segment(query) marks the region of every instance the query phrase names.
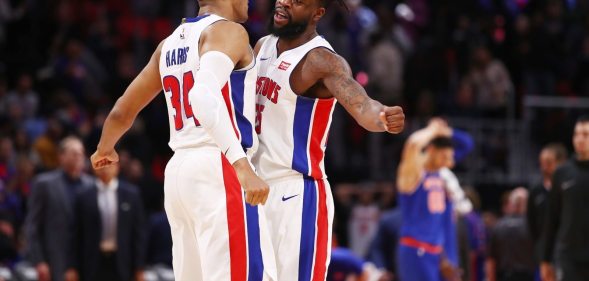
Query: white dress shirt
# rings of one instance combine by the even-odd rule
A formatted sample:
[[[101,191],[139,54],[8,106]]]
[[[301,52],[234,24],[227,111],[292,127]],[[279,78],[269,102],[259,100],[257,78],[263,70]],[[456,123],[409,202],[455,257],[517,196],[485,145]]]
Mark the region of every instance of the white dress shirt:
[[[102,233],[100,247],[103,252],[109,252],[116,251],[117,247],[117,224],[118,206],[117,208],[118,200],[117,195],[118,183],[119,183],[117,179],[113,179],[108,184],[104,184],[101,180],[97,180],[96,184],[98,188],[97,196],[98,206],[100,212],[102,225]]]

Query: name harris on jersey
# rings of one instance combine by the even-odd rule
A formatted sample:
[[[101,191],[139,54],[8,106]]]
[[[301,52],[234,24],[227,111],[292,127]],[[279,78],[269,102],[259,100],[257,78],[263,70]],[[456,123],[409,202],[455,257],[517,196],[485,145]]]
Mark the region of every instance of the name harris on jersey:
[[[166,66],[168,67],[181,64],[186,63],[189,49],[189,47],[182,47],[180,48],[174,49],[166,51]]]

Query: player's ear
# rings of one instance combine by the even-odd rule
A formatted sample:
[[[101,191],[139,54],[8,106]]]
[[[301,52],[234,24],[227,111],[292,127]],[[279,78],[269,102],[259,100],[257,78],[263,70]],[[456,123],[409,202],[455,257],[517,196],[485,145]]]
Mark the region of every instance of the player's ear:
[[[319,7],[316,11],[313,17],[313,19],[316,23],[317,22],[324,16],[326,12],[326,8],[322,7]]]

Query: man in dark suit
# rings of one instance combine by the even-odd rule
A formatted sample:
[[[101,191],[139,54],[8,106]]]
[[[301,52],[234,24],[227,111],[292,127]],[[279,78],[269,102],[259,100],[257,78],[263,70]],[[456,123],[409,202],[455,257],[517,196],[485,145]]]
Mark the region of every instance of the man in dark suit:
[[[95,171],[97,178],[94,189],[85,190],[78,194],[75,206],[76,219],[72,242],[73,246],[70,255],[70,268],[66,274],[66,281],[74,281],[79,279],[83,281],[129,281],[133,280],[142,281],[145,249],[146,230],[144,226],[144,209],[136,186],[117,180],[119,169],[118,163],[114,165]]]
[[[69,236],[72,230],[73,214],[73,203],[75,199],[75,193],[81,190],[88,189],[92,186],[93,182],[91,177],[83,173],[84,166],[86,157],[82,143],[77,137],[67,137],[59,144],[59,151],[60,169],[38,175],[33,181],[28,206],[28,213],[25,224],[25,231],[28,244],[27,251],[27,258],[35,266],[39,281],[64,281],[64,274],[67,267],[67,249],[70,244],[68,240],[63,238]]]

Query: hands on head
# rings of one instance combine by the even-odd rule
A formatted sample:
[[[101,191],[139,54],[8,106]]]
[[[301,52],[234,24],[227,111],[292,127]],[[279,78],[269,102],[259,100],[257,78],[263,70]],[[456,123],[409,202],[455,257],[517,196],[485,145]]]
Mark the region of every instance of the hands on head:
[[[451,137],[452,133],[452,128],[449,126],[447,121],[439,117],[434,117],[429,120],[427,128],[433,131],[436,136],[440,136]]]

